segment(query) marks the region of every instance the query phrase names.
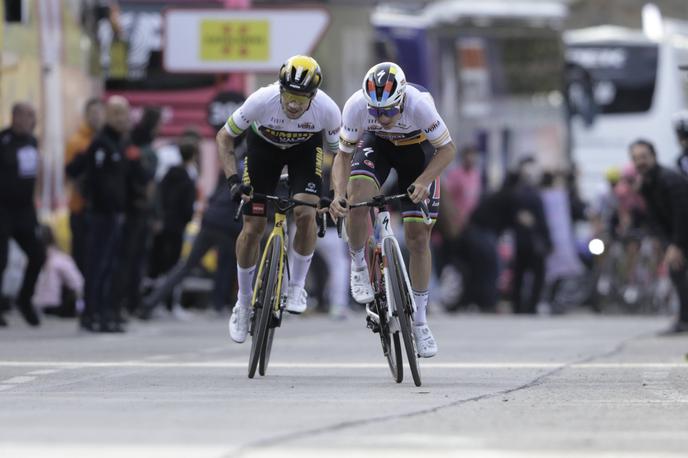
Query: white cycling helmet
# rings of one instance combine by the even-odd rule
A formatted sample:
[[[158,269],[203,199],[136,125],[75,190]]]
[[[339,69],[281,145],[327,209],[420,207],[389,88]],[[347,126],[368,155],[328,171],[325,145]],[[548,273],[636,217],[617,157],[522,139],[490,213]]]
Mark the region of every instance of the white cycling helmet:
[[[370,107],[381,108],[400,105],[404,97],[406,86],[406,80],[404,72],[397,64],[390,62],[383,62],[374,66],[367,72],[362,84],[362,88],[366,101]]]

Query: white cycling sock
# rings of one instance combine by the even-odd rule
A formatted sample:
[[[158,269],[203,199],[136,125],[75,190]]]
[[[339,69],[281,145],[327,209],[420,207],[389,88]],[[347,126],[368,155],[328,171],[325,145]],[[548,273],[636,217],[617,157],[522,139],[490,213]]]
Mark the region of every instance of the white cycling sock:
[[[422,325],[426,324],[426,311],[428,302],[429,294],[429,290],[419,291],[413,290],[414,299],[416,306],[416,312],[414,315],[414,325]]]
[[[365,254],[365,246],[359,250],[350,249],[350,253],[353,263],[355,270],[362,270],[366,267]]]
[[[291,255],[290,272],[290,277],[289,286],[298,286],[302,288],[304,287],[307,274],[313,255],[312,253],[309,255],[304,256],[292,251]]]
[[[253,280],[256,270],[256,265],[247,268],[243,268],[237,264],[238,288],[239,286],[238,297],[238,304],[241,306],[246,307],[250,306],[253,291],[252,290]]]

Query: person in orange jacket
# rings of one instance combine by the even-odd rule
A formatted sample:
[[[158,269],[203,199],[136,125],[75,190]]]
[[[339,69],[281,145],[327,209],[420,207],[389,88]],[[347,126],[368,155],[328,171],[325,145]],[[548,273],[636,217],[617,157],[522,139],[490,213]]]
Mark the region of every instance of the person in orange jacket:
[[[66,165],[70,164],[77,155],[83,154],[91,143],[96,133],[104,126],[104,103],[98,98],[90,98],[84,106],[84,120],[76,131],[71,135],[66,144],[64,157]],[[82,274],[84,274],[86,229],[85,224],[85,200],[79,182],[67,180],[69,196],[68,205],[70,215],[71,245],[71,254]]]

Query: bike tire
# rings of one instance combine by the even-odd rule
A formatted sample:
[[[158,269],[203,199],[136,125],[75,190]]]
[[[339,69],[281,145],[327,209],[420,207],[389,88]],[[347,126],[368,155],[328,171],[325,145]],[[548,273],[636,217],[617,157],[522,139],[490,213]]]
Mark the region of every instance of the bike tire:
[[[383,289],[383,281],[382,274],[380,270],[380,261],[377,257],[377,255],[373,255],[372,268],[372,282],[375,292],[375,307],[379,317],[379,328],[380,326],[379,334],[384,355],[387,361],[393,379],[398,383],[403,382],[403,370],[402,349],[400,341],[399,332],[390,332],[386,309],[389,306],[385,295],[380,293]]]
[[[259,375],[264,376],[267,370],[268,365],[271,353],[272,344],[274,336],[275,328],[269,325],[269,327],[267,335],[265,341],[264,348],[261,354],[259,362]]]
[[[422,385],[420,372],[412,329],[411,316],[413,312],[411,291],[408,290],[408,286],[405,281],[403,273],[404,265],[398,254],[396,246],[391,239],[384,240],[384,252],[386,253],[390,284],[392,288],[393,302],[398,320],[400,324],[402,338],[406,352],[407,358],[414,383],[417,387]]]
[[[266,247],[268,254],[265,259],[267,264],[263,266],[259,285],[260,290],[256,296],[258,305],[255,309],[253,325],[252,341],[249,362],[249,369],[248,374],[249,378],[253,378],[260,360],[266,349],[266,342],[269,330],[274,303],[274,296],[277,283],[277,278],[279,266],[279,259],[281,247],[281,237],[277,236],[272,238],[268,247]],[[264,360],[264,366],[261,375],[265,375],[264,374],[268,364]]]

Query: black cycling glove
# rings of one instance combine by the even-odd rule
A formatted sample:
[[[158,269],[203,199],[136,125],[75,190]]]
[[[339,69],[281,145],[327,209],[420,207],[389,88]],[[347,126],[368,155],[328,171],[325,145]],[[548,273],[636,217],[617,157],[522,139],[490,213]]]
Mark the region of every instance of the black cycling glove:
[[[234,174],[226,178],[229,186],[232,200],[237,203],[241,200],[241,196],[244,188],[242,184],[241,180],[237,174]]]

